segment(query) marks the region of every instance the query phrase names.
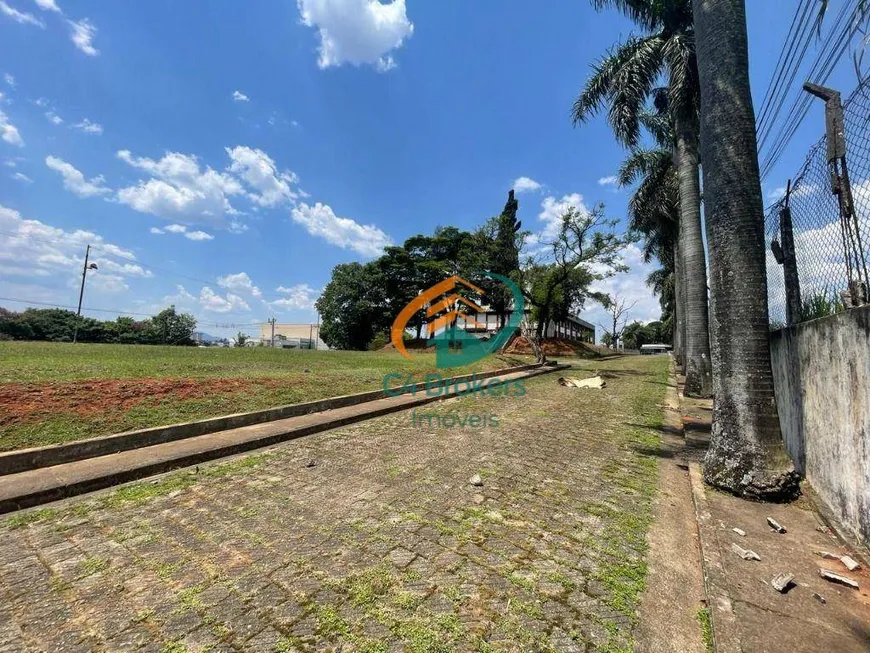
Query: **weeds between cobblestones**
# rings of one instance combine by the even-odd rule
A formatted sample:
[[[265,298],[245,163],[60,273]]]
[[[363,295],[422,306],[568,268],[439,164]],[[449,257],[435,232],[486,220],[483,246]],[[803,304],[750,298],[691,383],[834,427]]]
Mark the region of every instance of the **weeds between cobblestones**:
[[[646,540],[656,479],[656,456],[666,365],[665,359],[635,357],[581,365],[610,374],[606,390],[591,392],[560,387],[548,376],[530,380],[526,397],[453,399],[435,406],[442,414],[489,411],[499,416],[499,429],[412,429],[409,413],[400,413],[288,443],[269,452],[130,485],[97,498],[9,517],[0,529],[0,639],[10,650],[277,651],[341,651],[434,653],[453,651],[631,651],[639,593],[644,587]],[[472,474],[481,474],[483,488],[466,484]]]

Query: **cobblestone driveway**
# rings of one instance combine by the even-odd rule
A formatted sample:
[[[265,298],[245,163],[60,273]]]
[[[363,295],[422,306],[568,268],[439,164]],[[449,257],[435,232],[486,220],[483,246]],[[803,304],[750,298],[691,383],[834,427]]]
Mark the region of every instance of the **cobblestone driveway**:
[[[659,357],[632,357],[582,366],[604,369],[608,386],[602,391],[561,388],[554,374],[529,381],[525,397],[456,399],[426,408],[441,414],[497,416],[497,428],[413,428],[409,411],[298,440],[270,451],[148,481],[55,509],[14,515],[0,528],[0,651],[362,651],[630,651],[638,593],[643,588],[645,535],[656,474],[656,432],[648,427],[660,424],[667,360]],[[480,488],[468,483],[474,473],[483,477]]]

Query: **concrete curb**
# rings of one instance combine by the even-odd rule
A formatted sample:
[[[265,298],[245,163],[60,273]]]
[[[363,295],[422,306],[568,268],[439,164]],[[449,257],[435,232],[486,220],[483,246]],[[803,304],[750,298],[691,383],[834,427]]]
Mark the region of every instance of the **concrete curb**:
[[[310,414],[195,436],[49,467],[30,470],[0,477],[0,514],[31,507],[125,483],[190,465],[270,446],[316,433],[457,396],[455,387],[448,393],[432,397],[407,395],[380,399],[371,406],[346,406],[316,415]],[[525,379],[570,368],[570,365],[542,366],[502,375],[512,380]]]
[[[700,465],[695,461],[688,461],[688,471],[696,520],[704,591],[710,615],[714,652],[719,653],[744,653],[737,630],[737,623],[730,597],[727,593],[723,566],[717,543],[718,537],[706,496],[706,492]],[[671,369],[672,377],[677,388],[677,397],[681,426],[685,437],[689,436],[684,427],[684,396],[675,365]]]
[[[707,502],[700,466],[697,462],[689,462],[689,474],[698,527],[704,587],[710,612],[715,653],[742,653],[743,649],[737,631],[737,623],[730,598],[727,592],[723,566],[717,544],[717,534]]]
[[[197,436],[205,434],[361,404],[385,398],[387,394],[381,389],[261,410],[159,427],[155,427],[43,447],[38,447],[9,452],[0,454],[0,476],[67,463]],[[464,375],[443,379],[443,383],[450,384],[475,379],[486,379],[539,368],[541,364],[536,363],[487,372]],[[426,382],[420,382],[413,385],[415,392],[426,389]]]

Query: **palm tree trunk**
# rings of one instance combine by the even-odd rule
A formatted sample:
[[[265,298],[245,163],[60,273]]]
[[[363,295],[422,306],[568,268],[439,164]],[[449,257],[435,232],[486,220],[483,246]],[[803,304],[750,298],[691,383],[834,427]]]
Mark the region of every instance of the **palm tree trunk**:
[[[685,326],[685,307],[683,270],[681,249],[678,243],[675,247],[675,264],[674,279],[675,283],[674,348],[674,355],[677,364],[682,368],[684,364]]]
[[[709,339],[706,265],[700,213],[700,187],[698,167],[698,147],[695,126],[690,121],[678,117],[676,123],[678,172],[680,192],[680,219],[679,234],[680,248],[683,255],[683,271],[685,303],[685,333],[684,352],[685,396],[707,398],[712,396],[712,368]]]
[[[711,441],[704,465],[705,480],[710,484],[747,497],[772,500],[790,499],[799,493],[799,478],[788,456],[782,440],[774,393],[769,344],[762,199],[757,154],[754,114],[748,77],[748,52],[744,0],[693,0],[697,54],[701,91],[701,157],[703,161],[705,211],[710,257],[712,299],[711,314],[714,372],[714,405]]]

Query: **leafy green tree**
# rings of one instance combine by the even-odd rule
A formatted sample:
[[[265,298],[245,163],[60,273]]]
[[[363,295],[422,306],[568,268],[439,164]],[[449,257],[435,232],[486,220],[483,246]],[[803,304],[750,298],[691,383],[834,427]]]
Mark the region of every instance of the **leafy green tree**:
[[[656,321],[645,324],[635,321],[625,327],[622,334],[624,346],[628,349],[639,349],[646,344],[667,344],[668,340],[664,331],[662,322]]]
[[[704,164],[705,215],[710,253],[710,265],[713,357],[716,363],[711,441],[704,463],[705,481],[735,494],[766,500],[779,500],[799,494],[799,478],[784,447],[775,399],[769,342],[763,202],[759,171],[754,114],[749,83],[747,31],[744,0],[694,0],[694,11],[701,94],[701,154]]]
[[[573,113],[575,124],[586,120],[608,103],[608,119],[617,138],[631,149],[639,144],[642,118],[647,100],[654,98],[659,109],[666,110],[673,128],[673,148],[677,158],[680,204],[680,273],[682,277],[686,321],[684,351],[685,391],[688,396],[709,397],[712,393],[712,368],[710,355],[706,271],[700,212],[700,195],[698,141],[699,87],[691,0],[591,0],[596,8],[612,7],[621,12],[644,31],[640,36],[631,36],[593,66],[593,74],[574,104]],[[657,87],[663,75],[667,81],[667,88]]]
[[[151,337],[157,342],[162,344],[187,346],[195,344],[193,334],[196,328],[196,320],[192,315],[184,313],[178,313],[173,305],[154,316],[151,320]]]
[[[638,321],[634,321],[626,326],[622,333],[622,341],[626,349],[639,349],[643,344],[647,344],[647,333],[643,324]]]
[[[28,322],[22,318],[20,314],[0,308],[0,333],[5,339],[24,340],[30,340],[35,339],[33,331]]]
[[[420,266],[421,261],[411,253],[407,247],[387,247],[383,256],[375,261],[384,290],[384,310],[394,315],[398,314],[406,304],[419,294],[424,289]],[[408,326],[416,330],[416,337],[420,340],[422,328],[424,324],[424,316],[423,312],[417,312],[409,322]]]
[[[152,319],[136,321],[129,317],[119,317],[113,321],[102,321],[84,316],[77,318],[74,312],[62,309],[30,309],[17,313],[0,308],[0,333],[10,338],[60,342],[71,342],[75,328],[78,321],[78,340],[82,342],[99,343],[193,345],[192,335],[196,325],[195,318],[188,314],[180,314],[172,307],[163,311]]]
[[[250,339],[249,335],[241,331],[237,333],[235,341],[235,347],[245,347],[247,343]]]
[[[111,341],[122,344],[154,344],[159,341],[155,339],[151,319],[137,321],[133,318],[124,316],[120,316],[113,322],[107,323],[107,327],[110,333]]]
[[[619,170],[619,183],[624,186],[637,184],[628,204],[629,228],[644,238],[643,253],[645,263],[656,257],[662,265],[662,278],[651,275],[647,282],[659,296],[664,320],[673,334],[674,352],[678,364],[683,365],[683,344],[686,339],[685,298],[685,284],[682,279],[681,252],[679,241],[679,225],[680,205],[679,182],[672,152],[668,145],[673,139],[670,122],[666,114],[646,112],[641,117],[641,122],[657,143],[653,148],[634,148]]]
[[[518,272],[518,279],[525,298],[531,306],[535,328],[534,333],[527,334],[539,361],[545,361],[546,357],[541,346],[548,326],[555,319],[561,319],[569,312],[582,306],[587,296],[592,296],[588,289],[592,282],[610,276],[615,272],[624,271],[628,268],[620,262],[619,253],[628,241],[625,237],[618,236],[612,231],[618,221],[606,219],[603,205],[599,204],[587,213],[571,206],[562,217],[559,233],[547,249],[548,253],[539,255],[538,261],[533,256]]]
[[[335,349],[365,350],[376,334],[387,330],[395,316],[390,313],[390,305],[384,294],[384,279],[377,262],[371,262],[365,265],[355,262],[336,266],[333,270],[331,279],[315,304],[321,316],[320,336],[326,344]]]

